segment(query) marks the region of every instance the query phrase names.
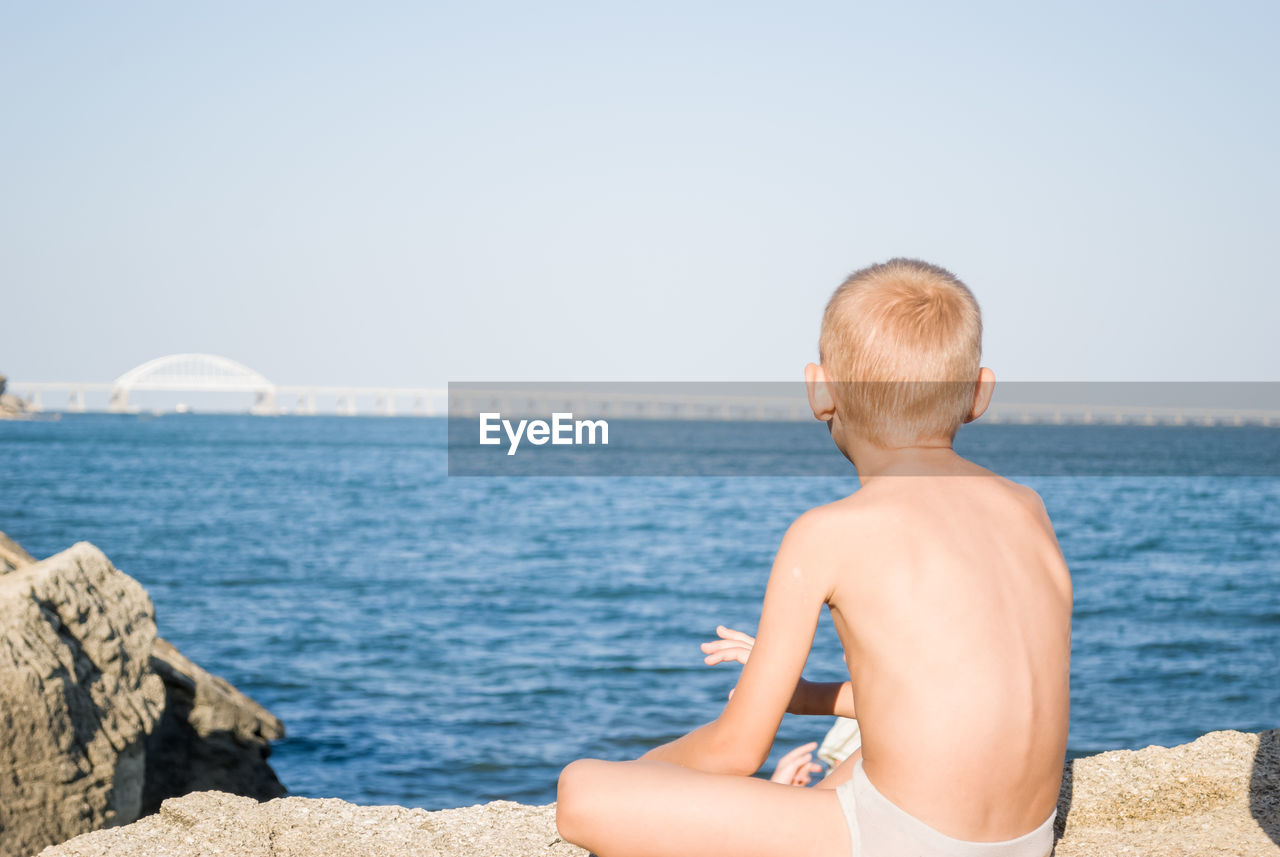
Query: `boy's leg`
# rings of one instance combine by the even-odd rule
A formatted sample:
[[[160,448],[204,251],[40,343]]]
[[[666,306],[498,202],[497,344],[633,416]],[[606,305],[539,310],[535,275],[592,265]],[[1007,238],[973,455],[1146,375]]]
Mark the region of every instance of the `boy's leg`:
[[[851,778],[856,762],[862,758],[862,749],[860,747],[832,770],[813,787],[820,789],[834,789],[846,782]]]
[[[849,832],[835,791],[808,789],[747,777],[705,773],[662,762],[650,761],[609,762],[588,759],[571,763],[560,776],[556,822],[562,837],[603,857],[717,857],[849,857],[851,849]]]

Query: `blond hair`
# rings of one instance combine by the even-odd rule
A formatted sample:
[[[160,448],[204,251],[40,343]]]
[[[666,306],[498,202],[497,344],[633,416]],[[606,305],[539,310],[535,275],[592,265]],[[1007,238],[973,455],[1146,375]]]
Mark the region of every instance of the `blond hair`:
[[[955,275],[941,267],[913,259],[897,258],[853,272],[834,293],[824,311],[819,345],[820,361],[833,390],[838,417],[861,435],[881,446],[929,438],[952,438],[970,412],[980,367],[982,326],[979,307],[972,293]]]

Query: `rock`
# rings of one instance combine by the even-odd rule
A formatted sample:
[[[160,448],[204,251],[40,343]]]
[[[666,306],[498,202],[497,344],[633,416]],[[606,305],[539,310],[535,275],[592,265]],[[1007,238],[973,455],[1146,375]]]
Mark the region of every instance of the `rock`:
[[[284,735],[279,721],[228,683],[195,665],[156,635],[153,606],[141,584],[116,569],[97,547],[84,542],[38,563],[0,532],[0,626],[0,770],[9,774],[0,778],[0,857],[26,857],[43,847],[95,829],[131,823],[169,797],[211,787],[259,798],[277,797],[285,792],[268,763],[269,741]]]
[[[1062,835],[1055,857],[1091,857],[1105,855],[1280,855],[1280,729],[1257,734],[1228,731],[1210,732],[1193,742],[1173,748],[1151,746],[1139,751],[1114,751],[1076,760],[1066,768],[1059,804],[1059,831]]]
[[[261,803],[214,792],[205,792],[165,801],[159,813],[127,827],[90,833],[44,851],[39,857],[205,857],[278,857],[452,855],[459,857],[578,857],[587,853],[560,840],[556,832],[553,805],[533,807],[500,801],[479,806],[433,812],[397,807],[359,807],[335,799],[288,798]],[[1182,747],[1110,752],[1073,761],[1065,770],[1060,809],[1066,819],[1055,853],[1059,857],[1232,855],[1254,857],[1280,853],[1280,729],[1264,733],[1214,732]]]
[[[27,403],[22,399],[14,395],[5,392],[7,379],[4,375],[0,375],[0,419],[20,419],[29,416]]]
[[[0,419],[24,419],[30,417],[30,412],[27,404],[23,399],[11,394],[2,394],[0,397]]]
[[[271,741],[284,738],[284,725],[268,711],[220,677],[214,676],[186,658],[166,640],[158,637],[151,653],[152,667],[165,683],[166,703],[163,716],[147,738],[147,775],[143,800],[143,813],[155,812],[163,799],[196,791],[229,791],[261,800],[283,796],[287,792],[268,763]]]
[[[9,773],[0,779],[0,855],[26,855],[42,847],[102,826],[132,822],[140,815],[145,767],[145,737],[162,713],[165,685],[150,667],[150,651],[156,635],[151,603],[140,584],[113,568],[104,555],[89,543],[81,543],[47,560],[23,566],[0,577],[0,694],[5,706],[0,721],[0,769]]]
[[[0,575],[16,569],[33,563],[37,561],[17,543],[4,533],[0,531]]]
[[[450,855],[509,857],[577,857],[588,853],[561,840],[556,831],[553,805],[534,807],[501,801],[479,806],[431,812],[394,806],[359,807],[334,799],[286,798],[263,803],[215,792],[203,792],[165,801],[160,812],[128,827],[96,832],[45,850],[40,857],[133,857],[219,855],[226,857],[303,857],[320,854],[347,857],[424,857]]]

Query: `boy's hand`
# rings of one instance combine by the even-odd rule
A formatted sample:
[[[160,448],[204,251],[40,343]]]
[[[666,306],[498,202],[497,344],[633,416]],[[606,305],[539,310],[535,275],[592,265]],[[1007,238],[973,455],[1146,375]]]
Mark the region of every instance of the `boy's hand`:
[[[700,648],[705,654],[704,662],[709,665],[735,660],[745,666],[755,642],[755,638],[743,632],[721,625],[716,628],[717,634],[721,639],[701,644]]]
[[[813,761],[813,752],[818,746],[818,742],[810,742],[793,749],[782,757],[769,780],[773,782],[803,787],[810,785],[811,775],[823,772],[823,765]]]
[[[755,642],[755,638],[743,632],[720,625],[716,630],[719,639],[701,644],[700,648],[705,654],[704,661],[708,666],[726,662],[736,661],[743,665],[747,663]],[[801,677],[798,682],[787,710],[792,713],[801,713],[805,711],[806,699],[805,693],[811,683]],[[729,697],[732,698],[734,691],[730,690]]]

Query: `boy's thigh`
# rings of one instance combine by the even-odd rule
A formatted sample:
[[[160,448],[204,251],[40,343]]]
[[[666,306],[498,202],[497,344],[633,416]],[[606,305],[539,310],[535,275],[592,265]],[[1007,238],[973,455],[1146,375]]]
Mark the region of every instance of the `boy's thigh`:
[[[833,790],[851,779],[855,765],[862,757],[862,751],[860,747],[833,769],[820,781],[813,787],[819,789],[826,789]]]
[[[720,855],[736,857],[848,857],[851,851],[849,832],[835,792],[775,784],[758,778],[711,774],[656,761],[611,762],[583,759],[568,766],[561,775],[556,821],[564,838],[603,857],[713,857]]]

